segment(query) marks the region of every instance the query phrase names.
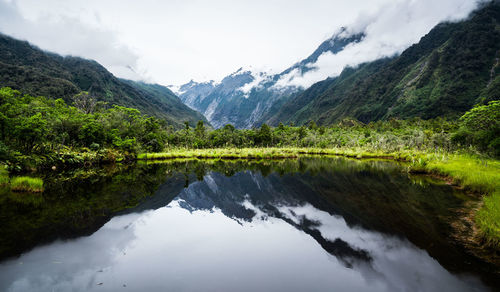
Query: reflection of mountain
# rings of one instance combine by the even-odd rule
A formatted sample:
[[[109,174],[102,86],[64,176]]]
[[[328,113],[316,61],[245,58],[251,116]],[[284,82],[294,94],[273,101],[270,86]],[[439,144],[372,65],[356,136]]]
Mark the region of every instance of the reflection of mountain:
[[[307,202],[303,195],[312,192],[302,188],[290,189],[280,181],[279,177],[271,176],[266,178],[261,175],[250,172],[241,172],[229,178],[217,173],[211,173],[204,177],[204,182],[197,182],[181,192],[178,197],[180,206],[191,211],[196,210],[211,210],[215,208],[220,209],[223,214],[236,220],[250,221],[258,214],[280,218],[314,238],[325,250],[349,266],[351,258],[368,261],[370,258],[367,252],[352,247],[346,242],[339,238],[332,241],[323,237],[315,227],[315,222],[303,218],[297,223],[281,214],[277,207],[281,205],[298,206]],[[247,200],[259,206],[257,210],[250,209],[244,204]]]
[[[222,214],[237,221],[243,226],[271,218],[286,223],[312,237],[325,251],[334,256],[346,266],[358,267],[362,264],[368,269],[383,256],[378,251],[395,246],[412,246],[406,239],[426,251],[448,269],[457,272],[475,270],[488,272],[489,267],[468,256],[448,238],[450,218],[456,217],[455,210],[464,205],[463,196],[456,196],[452,188],[445,185],[421,184],[414,183],[394,163],[375,161],[356,161],[337,158],[303,158],[295,160],[257,162],[239,161],[181,161],[164,164],[140,166],[116,172],[105,176],[100,174],[82,179],[61,182],[48,180],[48,189],[41,204],[34,206],[10,202],[10,197],[0,202],[2,214],[2,231],[0,244],[4,253],[21,252],[37,243],[50,241],[56,238],[66,238],[92,234],[114,215],[159,209],[167,205],[174,199],[179,206],[191,212],[220,210]],[[370,242],[388,244],[372,246]]]
[[[303,257],[300,251],[305,244],[339,264],[342,270],[347,267],[367,281],[374,279],[392,290],[408,287],[412,290],[432,290],[445,285],[467,289],[460,277],[453,276],[441,266],[456,272],[479,271],[495,286],[500,285],[484,270],[488,268],[467,255],[447,239],[447,218],[454,216],[454,210],[463,204],[462,196],[454,196],[454,190],[447,185],[415,184],[394,163],[370,161],[363,162],[336,158],[302,158],[295,160],[257,162],[237,161],[176,161],[165,164],[147,165],[118,171],[107,176],[100,175],[68,183],[57,183],[57,179],[49,183],[45,201],[39,206],[25,206],[21,213],[4,223],[2,238],[22,239],[24,246],[7,248],[21,251],[29,245],[55,237],[74,237],[92,233],[88,240],[81,238],[62,244],[67,254],[73,253],[72,242],[92,254],[100,253],[80,246],[86,242],[99,244],[104,252],[108,239],[117,237],[118,241],[114,240],[120,256],[125,256],[125,249],[134,249],[135,244],[143,244],[144,250],[156,257],[160,251],[150,249],[151,245],[161,249],[169,259],[171,250],[188,255],[197,250],[218,260],[221,256],[230,263],[235,263],[224,251],[237,242],[244,242],[248,253],[246,260],[252,257],[252,253],[271,255],[275,252],[271,247],[288,250],[287,244],[299,248],[291,254],[284,252],[285,257]],[[0,206],[10,214],[20,210],[18,205],[4,203]],[[121,218],[127,222],[134,218],[140,218],[138,224],[129,223],[110,229]],[[17,233],[9,233],[17,221],[26,227],[30,221],[34,224],[28,228],[19,228]],[[414,278],[431,279],[439,274],[439,286],[434,280],[422,284]],[[102,225],[114,214],[135,213],[113,218],[103,229]],[[46,248],[55,252],[60,250],[57,241]],[[35,258],[43,253],[42,248],[28,254]],[[50,203],[59,196],[66,198],[59,204]],[[107,265],[94,256],[96,266]],[[259,248],[252,250],[254,242],[260,244]],[[195,257],[191,264],[196,265],[200,262]],[[305,259],[303,264],[316,264]],[[178,257],[179,263],[185,262],[183,258]],[[185,265],[188,272],[193,266]]]
[[[451,242],[449,235],[449,221],[454,216],[453,209],[461,206],[463,201],[455,196],[453,189],[445,185],[417,185],[390,164],[349,162],[341,159],[313,159],[309,161],[303,159],[296,162],[295,172],[281,175],[275,172],[265,176],[255,171],[239,172],[229,178],[217,172],[211,172],[204,176],[204,180],[192,183],[177,196],[180,206],[191,211],[220,209],[223,214],[244,224],[263,216],[280,218],[314,238],[326,251],[335,256],[347,266],[360,261],[369,262],[372,257],[369,251],[346,240],[342,236],[326,237],[321,231],[321,224],[304,215],[283,212],[283,207],[294,209],[306,205],[338,217],[350,228],[359,228],[381,232],[401,238],[407,238],[413,243],[427,251],[449,269],[459,272],[471,268],[463,263],[467,261],[481,269],[489,269],[471,257],[464,260],[463,250]],[[300,165],[305,165],[306,172],[299,173]]]
[[[335,256],[345,264],[351,267],[351,259],[370,261],[370,256],[366,251],[351,247],[348,243],[340,238],[332,240],[326,239],[316,228],[316,222],[301,217],[297,223],[287,217],[279,211],[278,206],[299,206],[308,202],[308,197],[314,196],[314,190],[304,185],[295,184],[295,185],[284,184],[281,177],[273,174],[267,177],[251,172],[240,172],[231,177],[226,177],[218,173],[211,173],[205,176],[203,181],[194,183],[184,190],[177,196],[180,206],[191,211],[196,210],[211,210],[215,208],[220,209],[223,214],[236,220],[251,221],[258,214],[263,214],[281,219],[314,238],[326,251]],[[327,202],[320,198],[317,200],[311,199],[321,206],[327,206]],[[257,206],[258,210],[254,210],[246,205],[247,199],[253,206]]]
[[[459,272],[470,270],[470,264],[480,269],[482,264],[471,258],[465,259],[462,251],[451,243],[445,235],[447,223],[437,219],[452,216],[451,208],[460,206],[462,202],[453,195],[453,189],[447,186],[413,184],[411,180],[388,163],[385,168],[383,164],[348,162],[344,160],[313,159],[300,161],[296,164],[314,165],[318,171],[297,172],[280,175],[274,172],[266,176],[254,171],[239,172],[229,177],[216,172],[209,172],[202,181],[194,182],[177,196],[179,206],[192,212],[220,210],[223,214],[245,225],[259,222],[268,218],[280,219],[312,237],[325,251],[334,256],[345,266],[361,272],[366,279],[387,277],[388,285],[398,285],[397,279],[389,279],[397,273],[405,274],[402,278],[409,279],[412,273],[424,273],[426,277],[440,269],[433,260],[406,239],[427,250],[431,256],[438,259],[446,268]],[[425,261],[430,266],[428,271],[416,271],[414,265],[405,265],[414,261]],[[312,170],[311,165],[304,168]]]

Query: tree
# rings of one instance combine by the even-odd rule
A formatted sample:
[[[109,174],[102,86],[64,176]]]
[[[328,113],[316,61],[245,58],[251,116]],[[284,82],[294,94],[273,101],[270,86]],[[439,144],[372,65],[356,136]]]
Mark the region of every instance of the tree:
[[[312,120],[308,123],[308,129],[311,130],[316,130],[318,127],[316,123]]]
[[[471,130],[476,131],[489,131],[494,130],[500,128],[500,101],[491,101],[486,105],[482,105],[476,106],[472,109],[464,114],[460,119],[461,124]]]
[[[40,112],[30,117],[21,120],[19,124],[16,126],[15,131],[21,145],[27,152],[31,152],[34,146],[43,142],[47,129],[47,121],[43,118]]]
[[[205,134],[205,129],[204,122],[201,120],[200,119],[197,123],[195,130],[196,136],[199,138],[204,138]]]
[[[226,131],[230,132],[234,132],[235,128],[232,124],[226,124],[223,129]]]
[[[453,142],[461,144],[471,144],[478,147],[481,150],[490,152],[497,156],[500,156],[500,101],[492,101],[485,105],[476,106],[472,109],[464,114],[460,119],[460,128],[452,137]]]
[[[97,101],[95,97],[90,96],[88,92],[84,91],[83,91],[73,97],[73,105],[84,113],[87,114],[93,113],[95,110],[97,105]]]
[[[261,127],[258,134],[258,139],[261,144],[267,146],[272,142],[272,135],[270,127],[266,124],[264,122]]]
[[[307,134],[306,128],[303,126],[301,126],[298,131],[299,139],[302,140]]]

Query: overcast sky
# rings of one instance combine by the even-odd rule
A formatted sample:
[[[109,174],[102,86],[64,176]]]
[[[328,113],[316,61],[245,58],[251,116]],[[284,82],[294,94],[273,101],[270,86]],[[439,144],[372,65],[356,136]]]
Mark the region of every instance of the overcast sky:
[[[141,79],[166,85],[187,83],[191,78],[197,81],[218,80],[241,67],[251,66],[255,69],[278,72],[306,57],[323,41],[329,37],[342,26],[349,26],[353,29],[370,27],[368,23],[380,23],[372,28],[372,43],[381,29],[395,30],[396,34],[386,33],[384,42],[375,44],[375,48],[394,46],[396,53],[416,41],[438,22],[463,18],[475,7],[477,0],[352,0],[346,1],[324,0],[181,0],[158,1],[152,0],[0,0],[0,32],[29,41],[44,49],[67,55],[75,55],[97,60],[117,76],[133,79]],[[323,56],[320,61],[333,71],[338,70],[338,62],[333,65],[331,56]],[[321,72],[303,84],[329,75],[328,72]],[[407,36],[401,41],[399,36]]]

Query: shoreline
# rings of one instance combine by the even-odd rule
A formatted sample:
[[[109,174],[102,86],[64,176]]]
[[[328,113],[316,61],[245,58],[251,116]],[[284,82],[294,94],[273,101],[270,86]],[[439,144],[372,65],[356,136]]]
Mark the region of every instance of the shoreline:
[[[404,163],[407,173],[430,175],[464,191],[478,196],[480,208],[475,208],[468,210],[461,216],[451,223],[459,226],[451,236],[469,251],[478,257],[486,261],[500,266],[500,213],[500,161],[471,154],[463,153],[432,152],[405,150],[394,152],[372,151],[361,148],[314,148],[292,147],[256,147],[254,148],[225,148],[191,149],[179,148],[171,149],[167,152],[134,154],[130,153],[124,153],[120,155],[113,155],[113,159],[99,160],[91,159],[82,159],[79,163],[61,164],[56,168],[88,168],[98,165],[122,163],[126,164],[143,163],[179,160],[246,160],[257,161],[291,159],[307,156],[328,157],[342,157],[354,159],[378,159]],[[49,169],[39,168],[43,171]],[[464,225],[465,220],[469,223]]]
[[[139,154],[136,159],[140,161],[156,161],[180,159],[211,159],[232,160],[236,159],[259,160],[266,160],[296,158],[307,155],[316,156],[333,156],[360,159],[382,159],[408,163],[407,172],[417,174],[428,174],[459,187],[465,191],[479,194],[481,207],[473,210],[467,215],[467,221],[475,223],[470,227],[467,235],[455,235],[466,248],[484,260],[500,264],[499,257],[490,258],[484,256],[485,252],[492,255],[500,252],[500,221],[496,220],[500,214],[500,161],[468,154],[436,153],[413,151],[405,151],[389,153],[379,152],[372,152],[361,149],[351,149],[293,148],[216,148],[214,149],[174,149],[168,152]],[[460,221],[465,218],[456,218]]]

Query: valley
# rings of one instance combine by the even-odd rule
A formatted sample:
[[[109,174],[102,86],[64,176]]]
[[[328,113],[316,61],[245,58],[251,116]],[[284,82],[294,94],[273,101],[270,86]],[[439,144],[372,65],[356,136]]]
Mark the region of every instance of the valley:
[[[338,28],[310,54],[275,71],[246,65],[217,80],[194,78],[184,84],[172,85],[149,78],[130,80],[92,59],[46,51],[27,41],[3,33],[0,20],[0,235],[0,291],[115,291],[125,289],[156,291],[332,291],[487,291],[500,289],[500,182],[500,1],[476,2],[468,17],[445,17],[413,42],[400,35],[376,37],[373,19],[363,14],[352,25]],[[137,66],[146,60],[137,57],[133,66],[124,66],[138,76]],[[182,51],[186,54],[202,51],[199,46]],[[162,38],[156,33],[150,52]],[[413,7],[418,1],[398,5]],[[139,39],[151,37],[145,30]],[[168,44],[181,49],[184,44]],[[115,47],[117,55],[124,47]]]

